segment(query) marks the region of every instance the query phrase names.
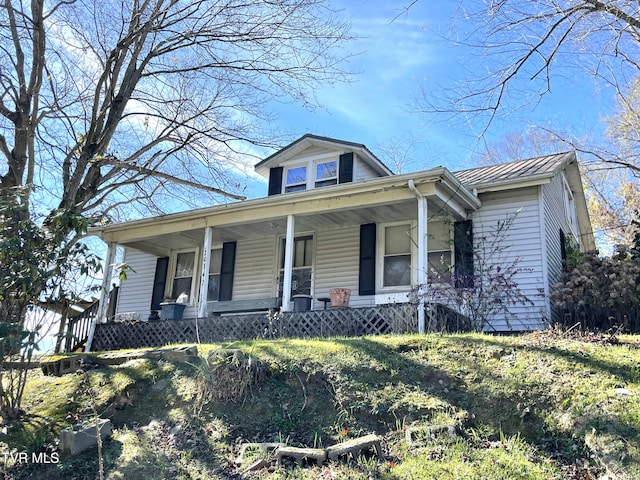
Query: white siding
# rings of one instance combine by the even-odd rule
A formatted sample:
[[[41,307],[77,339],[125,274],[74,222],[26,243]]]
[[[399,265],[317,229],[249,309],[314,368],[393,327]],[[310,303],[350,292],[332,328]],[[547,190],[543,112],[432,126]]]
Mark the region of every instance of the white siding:
[[[374,296],[358,296],[359,272],[359,248],[360,226],[356,225],[347,227],[325,230],[316,233],[316,254],[315,269],[314,298],[323,297],[329,297],[330,288],[351,288],[350,306],[358,307],[372,305],[374,301]],[[313,309],[321,309],[323,304],[315,300]]]
[[[128,265],[130,269],[127,273],[127,280],[121,282],[117,304],[116,313],[134,313],[139,319],[146,320],[150,314],[151,299],[156,263],[158,257],[130,248],[125,248],[124,259],[124,263]]]
[[[276,296],[275,283],[276,253],[276,237],[239,241],[237,243],[233,290],[233,300],[267,298]]]
[[[554,289],[554,285],[561,279],[562,271],[562,260],[560,234],[560,230],[563,230],[568,240],[578,241],[573,236],[569,227],[569,223],[565,213],[565,198],[562,174],[558,174],[549,184],[543,186],[542,193],[543,191],[544,219],[547,251],[548,271],[548,284],[549,292],[552,293]],[[558,321],[560,313],[551,301],[552,321]]]
[[[354,172],[353,181],[358,181],[370,179],[380,177],[380,174],[378,173],[372,168],[367,164],[360,159],[357,154],[354,154]]]
[[[474,245],[479,245],[483,237],[489,237],[494,233],[498,222],[506,220],[510,215],[516,214],[515,220],[503,239],[501,244],[506,248],[491,262],[497,265],[501,263],[508,265],[517,259],[517,267],[520,271],[516,278],[519,288],[535,305],[517,305],[510,308],[514,318],[495,318],[488,329],[495,329],[499,331],[514,330],[527,330],[545,327],[543,321],[546,302],[543,292],[544,278],[542,260],[538,191],[536,187],[526,189],[484,195],[480,197],[483,203],[481,209],[473,215],[473,225]]]

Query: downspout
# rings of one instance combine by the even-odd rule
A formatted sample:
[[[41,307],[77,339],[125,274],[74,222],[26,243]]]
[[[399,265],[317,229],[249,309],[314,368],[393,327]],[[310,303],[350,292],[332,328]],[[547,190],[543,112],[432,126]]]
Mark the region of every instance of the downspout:
[[[425,317],[425,291],[428,281],[426,268],[427,264],[426,260],[427,256],[427,226],[426,222],[427,216],[427,199],[416,187],[413,179],[408,179],[408,188],[416,195],[418,206],[418,254],[417,271],[418,297],[419,301],[418,306],[418,330],[421,334],[426,332]]]

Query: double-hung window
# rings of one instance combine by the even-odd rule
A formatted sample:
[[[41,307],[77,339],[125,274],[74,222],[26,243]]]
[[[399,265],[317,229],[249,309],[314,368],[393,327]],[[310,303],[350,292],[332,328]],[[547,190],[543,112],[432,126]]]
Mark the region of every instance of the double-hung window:
[[[194,287],[196,251],[192,251],[176,252],[175,257],[172,282],[171,298],[176,299],[181,296],[186,296],[189,303],[193,300],[192,292]]]
[[[298,163],[285,168],[284,179],[284,192],[293,192],[333,185],[338,184],[338,160],[329,160],[330,157],[324,156],[324,158],[311,160],[302,164]]]
[[[431,281],[449,283],[451,280],[452,256],[452,249],[451,228],[448,223],[442,221],[440,222],[430,222],[427,227],[428,235],[428,260],[428,276]]]
[[[568,183],[567,179],[563,175],[564,195],[564,203],[566,219],[573,231],[574,235],[576,235],[578,231],[578,226],[576,210],[576,206],[574,196]]]
[[[307,166],[296,166],[286,169],[286,179],[285,192],[293,192],[307,189]]]
[[[219,301],[220,279],[222,260],[222,248],[211,249],[211,252],[209,270],[209,275],[207,297],[207,301]]]
[[[328,161],[330,162],[316,163],[316,176],[315,187],[321,187],[326,186],[333,185],[337,184],[338,180],[338,172],[337,174],[338,162],[336,161]]]
[[[382,287],[393,287],[410,286],[412,278],[412,256],[411,223],[401,224],[383,226],[382,265]]]
[[[312,288],[313,268],[313,235],[298,236],[294,240],[293,265],[291,295],[302,294],[311,295]],[[285,239],[283,238],[280,245],[279,279],[278,282],[278,296],[282,297],[283,293],[285,254]]]

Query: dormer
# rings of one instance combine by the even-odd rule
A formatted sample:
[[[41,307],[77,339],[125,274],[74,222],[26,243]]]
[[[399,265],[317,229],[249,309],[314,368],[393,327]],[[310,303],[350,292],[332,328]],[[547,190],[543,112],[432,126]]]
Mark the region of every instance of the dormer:
[[[306,134],[286,147],[260,162],[255,166],[256,172],[269,180],[268,195],[274,195],[307,190],[391,175],[393,174],[384,164],[367,149],[365,145],[329,138]]]

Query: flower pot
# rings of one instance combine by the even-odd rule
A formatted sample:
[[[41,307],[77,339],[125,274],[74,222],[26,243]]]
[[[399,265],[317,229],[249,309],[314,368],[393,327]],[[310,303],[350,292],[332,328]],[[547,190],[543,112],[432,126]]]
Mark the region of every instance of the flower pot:
[[[292,297],[294,304],[293,311],[298,312],[306,311],[310,311],[311,307],[311,303],[312,297],[309,295],[299,294]]]
[[[349,305],[351,290],[347,288],[334,288],[330,290],[331,307],[348,307]]]
[[[164,302],[160,304],[161,308],[160,317],[163,320],[181,320],[183,316],[184,310],[186,306],[185,304],[174,302]]]

